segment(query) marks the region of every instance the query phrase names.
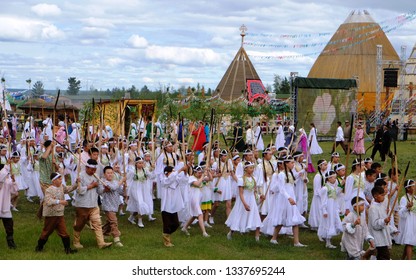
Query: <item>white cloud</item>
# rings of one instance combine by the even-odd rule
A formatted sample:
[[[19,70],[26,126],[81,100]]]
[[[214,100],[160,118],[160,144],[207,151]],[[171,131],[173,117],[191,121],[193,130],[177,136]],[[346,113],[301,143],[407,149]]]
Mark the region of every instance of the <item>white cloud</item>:
[[[0,40],[13,41],[35,41],[45,39],[62,39],[66,36],[63,31],[59,29],[54,25],[46,22],[35,20],[23,18],[13,17],[4,17],[0,16],[0,20],[3,26],[7,26],[9,28],[4,28],[0,34]]]
[[[195,82],[196,81],[192,78],[178,78],[177,81],[181,84],[194,84]]]
[[[127,40],[127,44],[132,47],[137,48],[146,48],[148,45],[148,43],[146,39],[145,38],[135,34],[136,35],[129,36],[131,37]]]
[[[143,77],[142,80],[144,83],[153,83],[154,81],[152,78],[148,77]]]
[[[171,63],[185,65],[214,65],[221,61],[221,56],[210,49],[179,47],[152,46],[149,46],[146,50],[145,54],[148,59],[160,61],[167,63]]]
[[[42,3],[31,7],[31,10],[37,15],[41,17],[47,17],[51,16],[52,17],[61,15],[62,11],[61,10],[57,5],[51,4]]]
[[[115,58],[111,58],[107,59],[107,64],[111,67],[115,67],[125,62],[126,61],[120,58],[114,57]]]

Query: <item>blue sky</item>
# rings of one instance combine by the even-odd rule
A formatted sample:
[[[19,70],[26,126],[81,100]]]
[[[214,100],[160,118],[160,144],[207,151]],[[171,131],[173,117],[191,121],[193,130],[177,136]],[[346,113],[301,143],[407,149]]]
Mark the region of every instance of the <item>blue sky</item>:
[[[394,19],[401,14],[414,12],[408,1],[364,1],[353,0],[347,1],[323,0],[314,2],[303,0],[214,1],[196,0],[192,1],[132,0],[88,0],[54,1],[17,0],[13,1],[1,1],[0,20],[3,27],[0,33],[0,75],[4,77],[8,88],[27,88],[26,80],[30,78],[33,82],[42,80],[46,89],[66,89],[68,77],[74,76],[81,80],[83,89],[91,86],[101,89],[134,85],[139,88],[146,84],[151,90],[169,86],[177,89],[182,86],[194,86],[198,83],[214,90],[241,45],[240,28],[243,23],[248,28],[246,42],[259,43],[289,44],[326,43],[332,36],[318,36],[317,33],[334,33],[353,9],[367,10],[377,22]],[[298,72],[300,76],[306,76],[317,55],[299,56],[321,51],[324,46],[309,48],[264,48],[247,45],[245,47],[264,84],[273,84],[273,75],[288,76],[290,72]],[[407,46],[408,56],[416,40],[416,19],[387,34],[399,55],[401,45]],[[279,39],[283,35],[310,34],[311,37]],[[277,59],[259,59],[263,56],[295,56],[295,58]],[[255,34],[272,34],[276,37],[249,36]]]

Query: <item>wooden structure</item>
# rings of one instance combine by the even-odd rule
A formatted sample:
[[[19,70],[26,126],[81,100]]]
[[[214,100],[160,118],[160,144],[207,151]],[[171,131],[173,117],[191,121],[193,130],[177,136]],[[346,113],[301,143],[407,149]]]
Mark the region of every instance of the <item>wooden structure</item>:
[[[98,102],[100,101],[95,100],[94,116],[93,116],[95,128],[99,126],[100,120],[100,110],[102,110],[104,118],[103,117],[104,126],[109,125],[113,131],[116,135],[120,135],[122,131],[121,122],[124,114],[124,128],[125,134],[128,134],[131,122],[139,123],[141,118],[145,122],[148,116],[152,116],[156,113],[156,109],[157,101],[155,100],[122,99],[119,100],[107,101]]]
[[[252,80],[261,81],[261,80],[247,54],[243,46],[246,28],[244,25],[240,28],[242,39],[241,46],[228,68],[215,90],[213,95],[217,95],[221,99],[227,102],[231,102],[237,99],[242,98],[250,99],[246,96],[247,86],[247,81]]]
[[[358,87],[357,93],[358,111],[363,109],[372,110],[375,104],[377,81],[377,45],[383,45],[383,60],[391,60],[399,61],[400,57],[395,50],[381,27],[374,20],[367,11],[353,11],[339,27],[317,59],[308,74],[308,78],[357,79]],[[384,102],[387,89],[381,93]],[[383,69],[389,67],[389,65],[383,65]]]
[[[49,116],[52,118],[54,114],[55,101],[49,102],[44,101],[46,100],[40,99],[29,99],[25,104],[18,106],[18,109],[22,110],[26,117],[31,116],[35,119],[44,120]],[[54,125],[57,126],[59,121],[64,119],[66,114],[69,118],[77,120],[79,123],[79,109],[71,104],[71,102],[66,103],[62,102],[58,102],[56,109],[56,114],[57,118],[54,122]]]

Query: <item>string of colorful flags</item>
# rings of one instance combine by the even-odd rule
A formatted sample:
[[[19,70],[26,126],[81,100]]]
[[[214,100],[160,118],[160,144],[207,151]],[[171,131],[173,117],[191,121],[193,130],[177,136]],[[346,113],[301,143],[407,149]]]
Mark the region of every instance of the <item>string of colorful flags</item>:
[[[296,59],[309,56],[314,56],[318,55],[322,53],[327,53],[336,52],[342,50],[364,43],[377,37],[382,35],[382,32],[387,33],[391,32],[399,28],[405,24],[410,22],[416,18],[416,12],[406,14],[402,15],[395,18],[395,25],[385,25],[381,27],[377,24],[371,24],[367,26],[362,26],[356,29],[361,29],[367,28],[371,25],[372,27],[377,26],[378,28],[365,33],[359,34],[355,36],[351,36],[347,37],[337,40],[329,42],[308,43],[302,44],[272,44],[249,42],[244,42],[245,45],[257,47],[265,47],[282,48],[286,49],[291,48],[304,48],[321,46],[325,45],[326,46],[336,45],[342,43],[352,43],[345,45],[328,49],[322,51],[313,52],[305,54],[298,54],[288,55],[284,54],[280,55],[271,55],[263,56],[253,55],[249,55],[251,58],[263,60],[277,59],[279,60],[288,59],[286,60]],[[325,34],[323,33],[316,33],[319,34]],[[297,36],[302,34],[296,34]],[[307,33],[302,35],[308,35]],[[287,34],[282,36],[288,36]],[[364,37],[361,41],[360,39]]]

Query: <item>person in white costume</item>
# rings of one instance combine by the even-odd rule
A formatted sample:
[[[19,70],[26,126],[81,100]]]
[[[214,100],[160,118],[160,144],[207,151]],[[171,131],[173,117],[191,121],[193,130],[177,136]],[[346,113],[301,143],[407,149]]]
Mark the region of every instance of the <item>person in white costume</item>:
[[[315,176],[313,182],[313,196],[310,208],[310,211],[308,219],[308,223],[310,226],[312,230],[317,230],[322,216],[321,209],[321,199],[319,194],[321,189],[324,184],[324,175],[327,170],[328,165],[326,160],[321,159],[317,161],[318,168],[318,172]]]
[[[276,130],[276,134],[275,147],[283,147],[285,143],[285,137],[282,124],[280,120],[279,122],[278,120]]]
[[[181,230],[187,235],[189,236],[190,234],[187,229],[192,223],[196,218],[200,228],[202,232],[202,237],[210,237],[210,235],[206,232],[203,214],[201,207],[202,199],[202,189],[206,186],[208,182],[212,180],[211,175],[210,177],[210,172],[205,172],[201,166],[194,167],[194,174],[189,177],[189,185],[190,185],[188,206],[189,210],[190,218],[184,225]]]
[[[282,227],[291,227],[293,234],[293,243],[295,247],[307,247],[299,241],[299,225],[305,222],[305,218],[300,213],[296,205],[296,198],[294,186],[295,180],[305,172],[303,170],[295,175],[293,172],[294,166],[294,162],[293,157],[289,156],[283,159],[283,171],[273,175],[271,187],[271,191],[275,193],[276,197],[275,204],[263,222],[263,227],[267,228],[267,224],[270,223],[274,226],[274,231],[272,239],[269,241],[273,244],[278,244],[277,237]]]
[[[407,260],[412,260],[413,251],[413,247],[416,246],[416,206],[414,202],[416,197],[414,193],[415,189],[415,180],[409,179],[405,181],[404,185],[406,193],[400,200],[399,207],[399,213],[400,217],[399,224],[399,230],[398,243],[404,245],[405,245],[402,257],[402,259]]]
[[[331,238],[337,235],[342,232],[342,226],[341,221],[339,215],[338,205],[336,201],[337,193],[341,191],[337,184],[336,171],[330,170],[325,173],[325,183],[322,187],[319,193],[321,200],[321,210],[322,216],[319,225],[317,233],[320,239],[326,240],[326,248],[333,249],[337,247],[331,244]]]
[[[232,239],[232,233],[236,231],[243,233],[250,231],[255,231],[255,240],[259,242],[260,232],[260,228],[262,225],[257,203],[259,202],[257,190],[259,186],[257,184],[254,175],[254,170],[255,164],[247,161],[244,166],[244,175],[238,179],[239,195],[236,199],[236,202],[229,215],[225,223],[230,229],[227,235],[228,240]]]
[[[260,122],[257,122],[257,123],[254,129],[254,144],[257,150],[260,151],[264,150],[264,143],[262,135],[262,131],[261,127]]]
[[[317,139],[317,131],[315,126],[314,123],[310,123],[311,129],[310,128],[310,133],[308,137],[308,143],[310,143],[310,154],[314,155],[317,154],[322,154],[323,152],[322,148],[320,147],[318,142]]]

